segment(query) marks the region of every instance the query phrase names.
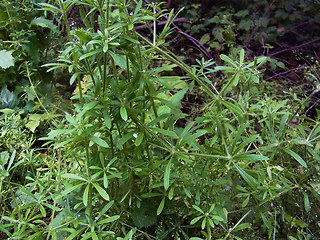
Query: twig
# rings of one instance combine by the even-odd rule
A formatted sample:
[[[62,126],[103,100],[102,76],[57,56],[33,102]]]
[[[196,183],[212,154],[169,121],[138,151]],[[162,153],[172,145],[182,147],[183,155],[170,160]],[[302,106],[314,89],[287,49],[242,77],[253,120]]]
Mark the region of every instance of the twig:
[[[264,80],[265,81],[267,81],[273,78],[275,78],[282,75],[298,70],[302,70],[307,69],[312,67],[297,67],[292,69],[291,69],[287,71],[276,74]]]
[[[320,40],[320,36],[319,38],[317,38],[313,40],[306,42],[297,46],[295,46],[285,49],[279,51],[274,53],[269,54],[269,56],[273,56],[281,53],[293,50],[301,48],[312,43]]]

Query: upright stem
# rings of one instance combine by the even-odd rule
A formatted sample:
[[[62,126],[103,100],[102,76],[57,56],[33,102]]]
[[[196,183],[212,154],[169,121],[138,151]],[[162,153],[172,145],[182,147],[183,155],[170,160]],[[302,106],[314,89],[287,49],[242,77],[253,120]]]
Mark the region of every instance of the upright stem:
[[[211,230],[210,225],[207,221],[206,228],[207,226],[207,240],[211,240]]]
[[[90,186],[89,184],[88,198],[88,201],[86,211],[89,216],[92,217],[92,187],[91,180],[90,163],[89,146],[89,141],[86,145],[85,152],[86,150],[86,173],[90,182],[89,181]]]
[[[66,27],[67,34],[70,42],[72,42],[72,35],[70,33],[70,27],[69,22],[67,16],[67,14],[65,10],[67,8],[64,8],[63,3],[61,0],[58,0],[59,6],[62,11],[63,20],[64,20]],[[81,81],[78,75],[77,79],[79,92],[80,100],[80,105],[83,106],[84,104],[82,93],[82,86]],[[76,68],[77,62],[77,58],[75,53],[74,48],[72,49],[73,57],[75,62],[74,67],[75,71],[77,71],[77,66]]]

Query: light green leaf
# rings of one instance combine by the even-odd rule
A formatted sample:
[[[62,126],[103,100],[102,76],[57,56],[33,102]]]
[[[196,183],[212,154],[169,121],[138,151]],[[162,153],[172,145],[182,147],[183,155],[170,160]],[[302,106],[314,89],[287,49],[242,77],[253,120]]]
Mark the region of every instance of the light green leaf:
[[[165,202],[165,196],[160,203],[157,210],[157,215],[160,215],[163,210]]]
[[[137,137],[134,144],[136,145],[134,146],[139,146],[141,144],[144,137],[144,132],[140,132]]]
[[[236,232],[247,228],[250,228],[252,224],[247,222],[248,223],[243,223],[238,225],[238,226],[234,228],[232,232]]]
[[[106,109],[104,112],[104,120],[107,127],[108,128],[110,129],[111,127],[111,118],[109,113]]]
[[[80,74],[82,73],[80,72],[75,72],[71,77],[69,81],[69,84],[72,85]]]
[[[78,175],[66,173],[67,174],[64,174],[60,177],[65,178],[66,178],[78,180],[87,181],[86,179]]]
[[[108,178],[105,172],[104,173],[103,182],[104,188],[108,189],[106,188],[108,188]]]
[[[85,206],[87,206],[89,194],[90,183],[89,185],[88,183],[84,191],[83,196],[83,202]]]
[[[269,158],[261,155],[255,154],[242,154],[240,155],[234,156],[233,159],[240,160],[255,161],[269,160]]]
[[[113,201],[107,202],[109,203],[105,205],[102,210],[99,211],[99,216],[98,214],[97,220],[101,218],[99,217],[102,217],[112,206],[114,204],[114,200],[111,200]]]
[[[215,215],[212,215],[211,218],[218,221],[223,221],[223,218],[219,216]]]
[[[36,129],[40,124],[40,121],[38,120],[34,120],[32,121],[28,121],[28,124],[27,122],[26,126],[30,131],[34,133]]]
[[[108,52],[113,59],[116,65],[120,66],[121,69],[126,69],[126,57],[123,55],[118,55],[111,51]]]
[[[310,210],[310,202],[308,196],[306,192],[303,192],[304,200],[304,204],[306,212],[309,212]]]
[[[114,215],[116,216],[112,216],[102,220],[97,223],[100,225],[111,222],[118,220],[120,217],[120,215]]]
[[[222,60],[230,64],[236,68],[238,68],[238,64],[235,62],[229,57],[227,55],[221,54],[220,57]]]
[[[126,121],[128,120],[128,117],[126,109],[124,106],[121,106],[120,109],[120,115],[123,120]]]
[[[240,66],[243,65],[244,61],[244,52],[245,54],[244,49],[241,49],[240,52]]]
[[[202,220],[201,227],[203,229],[204,229],[206,225],[207,218],[205,218]]]
[[[96,183],[92,183],[95,188],[99,193],[101,197],[108,201],[110,200],[108,193],[101,187]]]
[[[164,187],[166,191],[169,188],[170,184],[170,176],[171,166],[172,160],[170,159],[166,167],[164,175]]]
[[[39,18],[35,18],[31,21],[31,25],[34,25],[39,26],[44,28],[48,28],[53,31],[56,32],[58,32],[56,25],[54,25],[52,21],[44,18],[42,17],[37,17]]]
[[[91,232],[92,240],[99,240],[99,239],[95,232],[93,232],[95,231]]]
[[[174,187],[171,187],[171,188],[168,195],[169,200],[172,200],[173,199],[174,191]]]
[[[96,136],[92,135],[89,139],[97,144],[102,147],[107,148],[109,147],[108,143],[102,139]]]
[[[101,52],[103,50],[99,49],[97,49],[91,52],[86,53],[80,56],[82,57],[79,58],[79,62],[80,61],[93,55],[95,55]]]
[[[192,225],[199,221],[203,216],[199,216],[191,220],[190,224]]]
[[[61,194],[58,196],[61,197],[65,196],[79,187],[85,184],[86,183],[82,183],[71,187],[69,187],[63,191],[62,190]]]

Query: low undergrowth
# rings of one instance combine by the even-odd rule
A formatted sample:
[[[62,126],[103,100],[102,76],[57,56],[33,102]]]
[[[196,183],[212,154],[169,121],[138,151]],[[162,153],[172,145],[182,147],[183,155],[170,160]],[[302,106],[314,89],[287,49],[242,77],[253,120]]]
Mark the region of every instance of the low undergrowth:
[[[42,66],[54,76],[69,71],[69,84],[75,87],[71,99],[72,107],[50,108],[45,97],[39,97],[32,83],[34,77],[27,66],[25,78],[30,82],[38,108],[33,109],[32,117],[26,117],[26,109],[17,104],[13,107],[2,105],[0,119],[0,173],[1,239],[247,239],[317,239],[320,230],[319,221],[320,184],[319,180],[320,112],[312,119],[304,115],[310,100],[320,89],[316,71],[310,84],[310,94],[302,97],[293,92],[276,94],[271,83],[263,82],[263,67],[270,63],[270,58],[262,56],[250,59],[242,48],[236,56],[220,55],[221,65],[209,60],[199,59],[195,65],[189,66],[166,48],[166,37],[171,34],[170,24],[177,15],[161,10],[159,5],[145,5],[140,1],[109,0],[89,1],[60,1],[39,2],[40,9],[66,27],[66,41],[58,57]],[[148,33],[135,31],[136,26],[158,21],[165,14],[168,19],[167,24],[160,30],[150,27]],[[188,104],[185,99],[195,93],[202,97],[202,106],[192,107],[191,115],[182,111],[181,104]],[[71,8],[77,8],[81,17],[81,28],[71,28],[67,14]],[[2,94],[8,104],[15,95],[6,88]],[[40,138],[33,134],[36,130],[47,133]],[[175,77],[177,70],[185,73]]]

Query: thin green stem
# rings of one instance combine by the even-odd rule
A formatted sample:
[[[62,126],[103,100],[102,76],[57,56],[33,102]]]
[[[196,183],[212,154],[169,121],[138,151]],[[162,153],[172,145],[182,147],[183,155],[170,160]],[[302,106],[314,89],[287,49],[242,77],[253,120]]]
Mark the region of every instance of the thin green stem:
[[[210,240],[211,240],[211,228],[209,222],[208,224],[208,220],[206,225],[207,231],[207,239]]]
[[[86,173],[90,182],[89,181],[90,186],[89,184],[88,198],[88,201],[86,210],[88,215],[92,218],[92,187],[91,180],[90,163],[89,145],[89,141],[86,145],[85,149],[86,155]]]

